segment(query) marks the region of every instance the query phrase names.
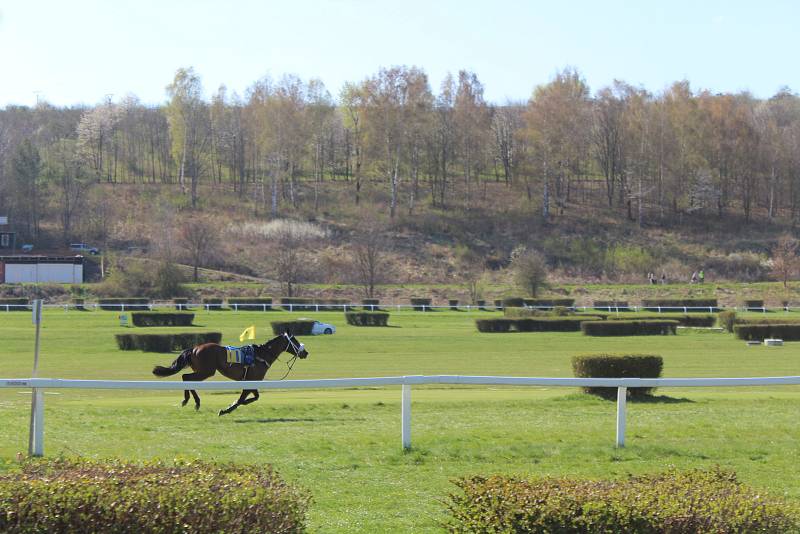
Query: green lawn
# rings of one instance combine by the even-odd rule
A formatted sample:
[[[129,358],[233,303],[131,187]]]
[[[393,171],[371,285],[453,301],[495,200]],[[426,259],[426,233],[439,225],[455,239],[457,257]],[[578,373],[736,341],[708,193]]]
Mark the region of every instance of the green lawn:
[[[660,402],[629,404],[627,448],[614,449],[615,404],[581,395],[569,388],[450,388],[416,387],[413,391],[412,451],[400,451],[400,388],[279,391],[264,392],[260,401],[219,419],[215,412],[235,399],[235,392],[204,392],[201,412],[179,407],[181,392],[105,391],[47,391],[45,449],[47,455],[170,459],[177,457],[274,464],[285,477],[311,490],[314,497],[309,524],[313,532],[435,532],[442,517],[442,499],[452,488],[452,477],[496,472],[535,475],[607,477],[662,470],[668,466],[705,467],[717,464],[737,470],[744,481],[800,501],[800,424],[800,387],[659,390]],[[224,342],[237,343],[240,331],[255,323],[261,339],[271,335],[269,321],[305,315],[338,325],[337,335],[304,339],[311,357],[298,362],[289,378],[320,378],[414,374],[467,374],[533,376],[571,376],[570,357],[587,352],[637,352],[663,355],[666,377],[799,375],[800,347],[792,342],[781,348],[749,348],[729,334],[683,331],[671,337],[589,338],[577,333],[478,334],[473,319],[500,313],[432,312],[391,313],[390,328],[348,328],[341,313],[199,312],[195,321],[205,329],[222,331]],[[117,350],[112,334],[122,331],[115,312],[45,312],[39,377],[150,379],[152,365],[169,363],[174,356]],[[30,377],[34,344],[30,313],[0,313],[0,377]],[[16,453],[26,451],[30,393],[22,390],[1,390],[0,403],[0,469],[13,469]],[[279,378],[284,370],[278,366],[268,377]]]

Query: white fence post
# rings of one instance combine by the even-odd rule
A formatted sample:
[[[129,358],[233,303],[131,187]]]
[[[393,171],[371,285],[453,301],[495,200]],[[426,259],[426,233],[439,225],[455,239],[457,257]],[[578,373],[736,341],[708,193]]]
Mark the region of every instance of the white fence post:
[[[43,390],[39,388],[32,388],[32,411],[31,415],[32,421],[32,430],[29,437],[29,456],[43,457],[43,451],[44,417],[44,403]]]
[[[627,392],[627,387],[617,387],[617,414],[616,437],[616,447],[621,448],[625,447],[626,412]]]
[[[402,437],[402,445],[403,449],[411,449],[411,384],[402,384],[402,402],[401,411],[402,427],[401,431]]]

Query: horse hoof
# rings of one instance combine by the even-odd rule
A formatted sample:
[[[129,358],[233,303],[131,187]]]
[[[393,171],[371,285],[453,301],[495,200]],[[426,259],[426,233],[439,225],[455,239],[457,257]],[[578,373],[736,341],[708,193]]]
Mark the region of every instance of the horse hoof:
[[[187,401],[182,401],[181,404],[182,407],[185,407],[187,403]]]
[[[199,404],[195,406],[195,410],[198,411],[199,411],[200,407],[200,405]]]
[[[218,415],[218,416],[222,416],[226,414],[227,412],[224,410],[219,410]]]

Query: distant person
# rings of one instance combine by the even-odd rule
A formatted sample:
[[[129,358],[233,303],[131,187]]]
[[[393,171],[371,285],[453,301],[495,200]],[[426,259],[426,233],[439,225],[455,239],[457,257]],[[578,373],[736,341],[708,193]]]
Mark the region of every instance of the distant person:
[[[699,283],[704,283],[704,277],[705,279],[704,270],[701,269],[699,272],[698,277],[699,275]]]
[[[664,285],[665,285],[667,281],[665,272],[662,272],[661,279],[661,284]]]
[[[654,275],[652,272],[648,272],[647,276],[648,280],[648,281],[651,285],[654,284]]]
[[[691,276],[690,283],[693,284],[697,283],[698,278],[698,274],[697,271],[694,271]]]

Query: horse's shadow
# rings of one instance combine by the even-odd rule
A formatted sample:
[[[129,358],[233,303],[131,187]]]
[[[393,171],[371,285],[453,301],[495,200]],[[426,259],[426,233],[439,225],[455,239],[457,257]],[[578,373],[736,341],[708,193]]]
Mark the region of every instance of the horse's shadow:
[[[628,399],[628,402],[638,404],[671,404],[694,403],[697,401],[686,398],[680,398],[663,395],[647,395],[645,396],[639,396]]]
[[[316,422],[319,420],[312,418],[260,418],[256,419],[238,419],[233,422],[241,424],[250,423],[260,423],[264,424],[275,423],[282,423],[305,422]]]

